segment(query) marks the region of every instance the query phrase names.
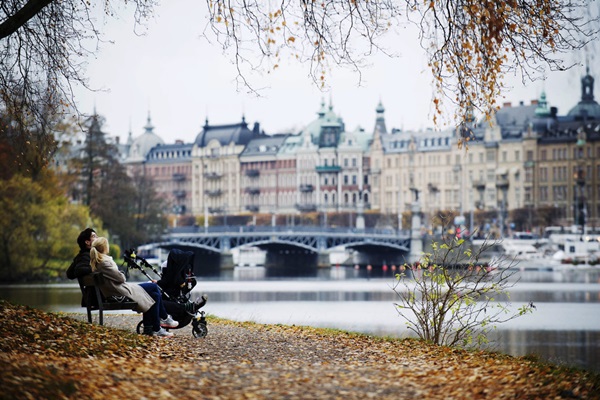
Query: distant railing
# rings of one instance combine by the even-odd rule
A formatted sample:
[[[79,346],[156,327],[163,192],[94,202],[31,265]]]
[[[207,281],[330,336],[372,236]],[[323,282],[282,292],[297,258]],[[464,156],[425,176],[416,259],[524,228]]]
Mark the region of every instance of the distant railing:
[[[223,192],[222,191],[221,189],[217,189],[215,190],[205,190],[205,194],[211,197],[214,197],[221,196]]]
[[[299,190],[302,192],[310,192],[314,191],[314,185],[310,184],[302,184],[299,186]]]
[[[317,166],[316,168],[316,172],[319,173],[339,172],[341,171],[341,167],[338,165],[333,165],[331,166]]]
[[[215,172],[205,172],[204,175],[205,178],[211,180],[220,179],[223,175],[223,174]]]
[[[217,234],[226,232],[243,233],[259,233],[280,232],[287,233],[291,232],[298,233],[324,233],[346,235],[366,235],[408,236],[410,232],[406,230],[371,228],[366,228],[362,229],[342,227],[337,228],[307,225],[279,226],[265,226],[243,225],[235,226],[211,226],[207,227],[201,226],[192,226],[172,228],[170,232],[175,234],[208,233],[212,233]]]

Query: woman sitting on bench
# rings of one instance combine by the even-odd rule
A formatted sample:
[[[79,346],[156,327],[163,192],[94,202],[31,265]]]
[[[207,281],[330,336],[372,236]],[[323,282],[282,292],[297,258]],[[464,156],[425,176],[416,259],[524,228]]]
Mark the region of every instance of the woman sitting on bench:
[[[144,334],[155,336],[170,337],[174,335],[163,328],[176,328],[178,324],[166,311],[162,302],[162,297],[161,292],[157,284],[152,282],[148,282],[137,284],[133,284],[127,283],[124,275],[119,271],[117,266],[113,259],[109,254],[109,244],[107,239],[103,237],[98,237],[92,243],[90,251],[90,263],[93,272],[101,272],[104,278],[104,283],[99,287],[102,293],[105,297],[112,296],[125,296],[137,303],[136,311],[143,313],[143,318]]]

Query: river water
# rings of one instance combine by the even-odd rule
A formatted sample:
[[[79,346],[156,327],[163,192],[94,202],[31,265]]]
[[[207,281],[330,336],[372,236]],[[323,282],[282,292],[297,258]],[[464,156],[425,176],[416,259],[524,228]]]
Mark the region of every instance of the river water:
[[[234,320],[276,324],[291,324],[335,328],[384,336],[403,337],[411,336],[394,306],[396,295],[392,289],[395,281],[392,276],[373,279],[350,270],[337,272],[333,276],[310,279],[284,280],[201,280],[192,293],[193,298],[206,292],[210,300],[204,310],[213,315]],[[491,335],[493,349],[516,356],[533,354],[544,360],[600,372],[600,269],[584,271],[523,271],[518,274],[520,279],[510,291],[513,310],[532,301],[536,308],[534,312],[500,325]],[[50,311],[84,312],[80,305],[80,292],[77,283],[40,285],[0,285],[0,298]]]

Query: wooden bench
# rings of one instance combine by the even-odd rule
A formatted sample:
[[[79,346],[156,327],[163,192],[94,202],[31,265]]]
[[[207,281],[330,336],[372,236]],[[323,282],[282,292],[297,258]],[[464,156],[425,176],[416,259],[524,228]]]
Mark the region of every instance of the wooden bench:
[[[92,311],[98,311],[99,315],[99,324],[103,326],[103,312],[109,310],[134,310],[137,305],[138,304],[125,297],[123,301],[118,301],[111,298],[105,298],[98,287],[104,282],[104,276],[98,272],[94,272],[78,279],[81,291],[82,291],[82,306],[86,308],[87,312],[88,322],[92,324]]]

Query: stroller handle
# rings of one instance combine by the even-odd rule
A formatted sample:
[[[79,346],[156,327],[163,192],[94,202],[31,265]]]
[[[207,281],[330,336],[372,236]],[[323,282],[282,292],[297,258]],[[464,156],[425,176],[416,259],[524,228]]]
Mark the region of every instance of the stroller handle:
[[[142,263],[144,267],[149,268],[157,275],[162,278],[162,276],[159,272],[155,270],[153,266],[147,262],[144,258],[136,256],[134,249],[124,252],[123,258],[127,264],[127,267],[133,269],[137,269],[151,281],[155,280],[144,270],[145,269],[134,260],[139,259]],[[170,296],[158,285],[159,288],[162,294],[166,299],[170,299]]]

